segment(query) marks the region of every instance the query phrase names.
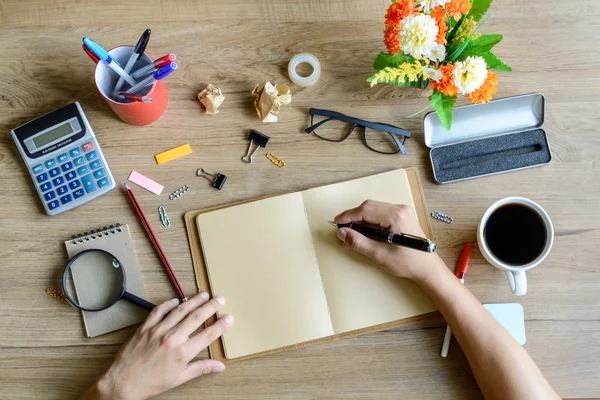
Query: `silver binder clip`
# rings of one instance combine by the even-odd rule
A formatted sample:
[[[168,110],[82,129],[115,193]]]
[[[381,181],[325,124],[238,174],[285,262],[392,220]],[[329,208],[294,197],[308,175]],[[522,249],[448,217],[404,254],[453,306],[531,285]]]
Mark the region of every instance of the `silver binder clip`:
[[[248,163],[252,163],[252,157],[259,147],[265,148],[270,138],[267,136],[253,129],[252,129],[248,137],[249,143],[247,154],[241,158],[243,162]],[[252,150],[253,145],[257,146]]]

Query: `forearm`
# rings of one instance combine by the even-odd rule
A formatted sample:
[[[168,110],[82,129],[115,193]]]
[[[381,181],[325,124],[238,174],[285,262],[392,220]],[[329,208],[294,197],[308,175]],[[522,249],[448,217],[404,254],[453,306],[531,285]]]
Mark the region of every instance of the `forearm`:
[[[480,388],[486,399],[559,399],[558,395],[552,389],[528,354],[517,342],[461,283],[449,270],[437,255],[432,261],[429,272],[417,281],[438,307],[447,322],[465,354]]]

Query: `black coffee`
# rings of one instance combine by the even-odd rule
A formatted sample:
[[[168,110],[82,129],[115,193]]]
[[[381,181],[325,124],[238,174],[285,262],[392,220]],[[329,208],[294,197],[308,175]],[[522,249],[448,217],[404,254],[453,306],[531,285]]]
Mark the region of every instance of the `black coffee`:
[[[519,204],[507,204],[494,211],[489,218],[484,229],[484,236],[488,246],[493,254],[500,260],[506,263],[514,265],[524,265],[530,263],[540,256],[546,245],[547,232],[544,222],[536,211],[527,206]]]

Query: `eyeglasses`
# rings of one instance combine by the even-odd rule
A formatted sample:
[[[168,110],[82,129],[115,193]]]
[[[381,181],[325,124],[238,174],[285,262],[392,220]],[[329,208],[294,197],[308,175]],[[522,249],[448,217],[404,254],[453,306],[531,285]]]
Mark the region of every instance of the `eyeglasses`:
[[[311,108],[308,113],[311,115],[311,126],[304,131],[309,134],[313,133],[318,137],[325,140],[333,142],[343,142],[351,135],[355,128],[359,127],[363,129],[363,139],[367,147],[376,152],[383,154],[393,154],[400,153],[406,155],[407,152],[404,146],[405,140],[412,135],[410,131],[392,125],[381,123],[375,123],[347,116],[343,114],[334,111]]]

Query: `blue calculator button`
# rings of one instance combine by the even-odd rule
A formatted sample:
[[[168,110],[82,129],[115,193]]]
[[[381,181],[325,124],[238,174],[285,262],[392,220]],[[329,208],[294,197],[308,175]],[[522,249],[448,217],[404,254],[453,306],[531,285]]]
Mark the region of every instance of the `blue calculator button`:
[[[58,199],[50,202],[47,205],[50,211],[58,207],[59,205]]]
[[[43,173],[37,176],[36,177],[38,183],[41,183],[47,180],[48,178],[48,177],[47,173]]]
[[[44,199],[47,201],[53,200],[56,196],[55,192],[53,191],[51,191],[44,194]]]
[[[103,168],[94,172],[94,177],[97,179],[99,179],[105,176],[106,176],[106,170]]]
[[[57,192],[59,196],[61,196],[67,193],[68,191],[66,184],[65,186],[60,186],[62,187],[57,188]]]
[[[51,169],[49,172],[50,177],[53,178],[60,175],[61,173],[59,168],[53,168],[55,169]]]
[[[72,158],[75,158],[81,155],[82,154],[82,150],[78,147],[73,149],[69,152]]]
[[[92,151],[86,154],[86,156],[87,160],[90,161],[96,160],[98,157],[98,155],[96,151]]]
[[[85,165],[81,167],[80,166],[77,170],[77,173],[80,175],[84,175],[90,172],[89,166]]]
[[[70,181],[76,178],[77,176],[77,175],[74,171],[70,171],[65,174],[65,179],[66,177],[67,181]]]
[[[98,188],[94,180],[93,179],[91,174],[89,174],[81,178],[85,189],[87,193],[95,192]]]
[[[80,181],[78,180],[73,181],[69,182],[69,188],[72,190],[74,190],[80,187],[81,185]]]
[[[95,170],[101,167],[102,165],[102,164],[100,160],[95,160],[90,163],[91,170]]]
[[[72,196],[69,194],[68,194],[61,197],[60,200],[63,205],[68,203],[72,201]]]
[[[45,170],[42,164],[39,164],[35,166],[34,165],[33,170],[34,174],[36,174],[36,175]]]
[[[63,177],[61,176],[60,176],[56,178],[52,181],[54,185],[54,186],[58,186],[63,184],[65,181]]]
[[[73,169],[73,164],[70,162],[68,162],[62,165],[61,166],[62,171],[65,172],[69,171]]]
[[[46,168],[50,169],[51,168],[56,166],[56,160],[54,159],[49,159],[51,160],[47,160],[45,163]]]
[[[85,193],[83,189],[79,189],[73,192],[73,194],[74,198],[77,199],[85,195]]]
[[[101,188],[105,187],[110,185],[110,181],[108,177],[104,177],[98,181],[98,186]]]
[[[50,182],[46,182],[40,185],[40,190],[41,188],[42,192],[45,192],[51,189],[52,188],[52,184]]]
[[[62,164],[63,163],[69,160],[69,157],[67,153],[62,153],[64,154],[60,154],[57,158],[58,158],[58,162]]]
[[[85,164],[85,159],[82,155],[82,157],[79,157],[73,160],[75,166],[78,167]]]

